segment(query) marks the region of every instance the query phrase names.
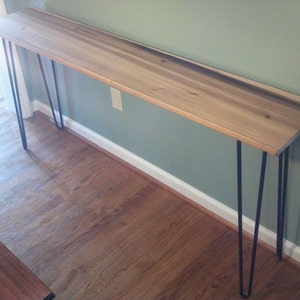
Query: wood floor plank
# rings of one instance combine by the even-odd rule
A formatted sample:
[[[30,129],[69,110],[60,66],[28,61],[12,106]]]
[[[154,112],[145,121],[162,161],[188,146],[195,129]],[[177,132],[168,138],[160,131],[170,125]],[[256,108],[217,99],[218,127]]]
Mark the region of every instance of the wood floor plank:
[[[0,240],[34,273],[55,293],[58,300],[82,300],[125,299],[129,300],[152,299],[239,299],[238,288],[237,232],[194,205],[187,200],[103,151],[95,148],[66,131],[57,131],[49,121],[39,115],[26,121],[30,150],[24,151],[21,145],[16,121],[12,115],[0,109]],[[252,299],[300,299],[300,267],[286,258],[281,263],[277,262],[272,251],[260,245],[257,254],[257,262]],[[245,254],[249,256],[251,244],[246,240]]]

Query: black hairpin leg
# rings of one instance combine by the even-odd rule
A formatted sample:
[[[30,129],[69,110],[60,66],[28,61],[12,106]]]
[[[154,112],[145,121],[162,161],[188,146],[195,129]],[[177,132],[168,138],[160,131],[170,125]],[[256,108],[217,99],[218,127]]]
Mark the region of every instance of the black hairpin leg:
[[[289,153],[289,148],[286,149],[286,150],[279,155],[278,179],[278,204],[277,227],[277,256],[278,260],[282,260],[283,242],[283,238],[284,222],[286,201],[287,187],[288,175]]]
[[[58,90],[57,78],[56,73],[55,65],[53,60],[51,60],[52,69],[54,81],[56,95],[57,103],[59,114],[59,118],[60,120],[58,122],[54,109],[54,107],[49,87],[46,77],[41,58],[39,54],[37,54],[38,60],[40,67],[43,79],[46,89],[47,94],[51,109],[53,117],[53,119],[58,130],[60,130],[64,128],[61,106],[60,98]]]
[[[23,117],[21,104],[20,102],[20,98],[17,79],[15,67],[15,62],[11,42],[8,42],[8,45],[9,49],[7,49],[6,40],[2,39],[5,55],[8,71],[11,88],[15,107],[18,123],[21,137],[23,146],[24,149],[27,150],[27,141],[26,134]]]
[[[55,298],[55,294],[54,293],[50,293],[48,296],[43,299],[44,300],[53,300]]]
[[[262,156],[259,187],[256,215],[254,234],[252,249],[249,279],[247,292],[244,292],[243,251],[243,233],[242,210],[242,159],[241,142],[237,140],[237,170],[238,204],[238,225],[239,247],[239,275],[240,285],[239,283],[240,293],[241,297],[245,298],[249,298],[251,294],[253,282],[256,254],[258,237],[260,217],[261,208],[263,193],[265,174],[267,157],[267,153],[263,152]]]

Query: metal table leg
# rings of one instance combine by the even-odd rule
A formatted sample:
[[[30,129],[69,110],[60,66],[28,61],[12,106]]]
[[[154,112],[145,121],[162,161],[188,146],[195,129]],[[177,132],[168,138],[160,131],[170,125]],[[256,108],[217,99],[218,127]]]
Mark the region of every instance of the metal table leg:
[[[2,39],[5,55],[8,71],[11,88],[15,107],[18,123],[21,137],[23,146],[24,149],[27,150],[27,141],[26,134],[23,117],[22,113],[22,109],[21,105],[17,79],[15,67],[15,62],[11,42],[7,42],[4,39]],[[7,49],[7,43],[8,43],[8,48],[10,49]]]
[[[48,82],[47,82],[45,73],[41,58],[39,54],[37,54],[38,60],[42,75],[46,90],[51,109],[54,121],[57,129],[60,130],[64,128],[64,126],[62,114],[60,97],[58,89],[57,79],[55,65],[54,61],[52,59],[51,61],[53,76],[55,88],[57,102],[59,114],[59,118],[60,120],[58,121],[56,116],[52,99]]]
[[[240,281],[239,286],[240,294],[242,298],[249,298],[251,294],[252,290],[253,281],[256,256],[257,245],[259,228],[261,207],[263,194],[265,174],[267,157],[267,153],[263,151],[262,157],[261,166],[259,187],[257,205],[255,224],[254,235],[252,249],[251,258],[249,279],[247,291],[244,293],[244,281],[243,258],[243,233],[242,210],[242,159],[241,142],[237,140],[237,170],[238,204],[238,225],[239,247],[239,279]]]
[[[15,66],[15,62],[12,47],[12,43],[8,41],[6,43],[5,39],[2,39],[8,71],[11,88],[15,107],[19,128],[23,146],[24,149],[27,150],[27,140],[22,111],[22,108],[20,99],[19,90],[16,72]],[[46,79],[45,72],[42,63],[40,55],[38,55],[38,59],[42,74],[43,79],[45,86],[53,117],[56,127],[60,130],[64,128],[60,98],[58,88],[56,72],[54,61],[51,61],[56,95],[59,114],[59,122],[56,116],[52,99],[48,83]]]
[[[286,200],[287,188],[288,175],[289,155],[289,148],[286,149],[286,150],[279,155],[278,179],[278,204],[277,227],[277,250],[276,254],[279,261],[280,260],[282,259],[283,244],[283,236],[285,213]]]

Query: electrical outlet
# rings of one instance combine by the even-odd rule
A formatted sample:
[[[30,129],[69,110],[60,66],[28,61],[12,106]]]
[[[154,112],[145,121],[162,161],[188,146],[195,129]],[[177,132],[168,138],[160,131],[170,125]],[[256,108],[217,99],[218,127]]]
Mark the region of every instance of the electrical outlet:
[[[113,108],[114,108],[120,111],[123,111],[123,108],[121,94],[120,90],[116,89],[112,87],[110,87],[110,88],[112,103]]]

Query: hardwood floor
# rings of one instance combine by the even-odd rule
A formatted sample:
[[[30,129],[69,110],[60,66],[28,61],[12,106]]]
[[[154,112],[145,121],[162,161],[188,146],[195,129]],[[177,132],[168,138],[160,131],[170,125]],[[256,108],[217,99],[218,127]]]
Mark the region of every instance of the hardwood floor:
[[[197,206],[104,152],[91,146],[66,131],[57,131],[49,121],[38,115],[25,122],[30,150],[26,152],[22,148],[16,121],[13,115],[0,110],[0,240],[55,293],[58,300],[121,299],[136,300],[161,299],[239,299],[238,288],[237,232]],[[300,267],[286,258],[278,263],[273,252],[261,245],[258,250],[252,299],[300,299]],[[245,254],[249,255],[250,244],[246,242]]]

